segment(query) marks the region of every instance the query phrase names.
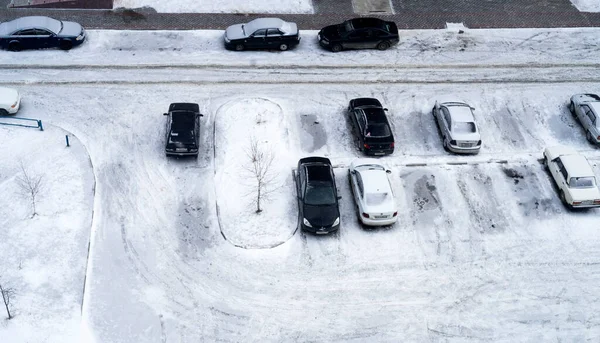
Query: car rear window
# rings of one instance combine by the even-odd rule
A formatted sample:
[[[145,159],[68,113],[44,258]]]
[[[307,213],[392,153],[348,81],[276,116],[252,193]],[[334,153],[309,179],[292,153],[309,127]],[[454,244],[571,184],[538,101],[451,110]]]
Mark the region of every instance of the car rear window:
[[[458,133],[475,133],[476,131],[476,127],[474,122],[455,122],[452,127],[452,131]]]
[[[333,185],[329,182],[312,182],[307,185],[307,188],[305,193],[304,202],[308,205],[320,206],[321,205],[331,205],[336,203],[336,199],[335,195],[333,191]]]
[[[386,192],[387,193],[367,193],[366,196],[366,201],[367,205],[378,205],[382,204],[386,202],[390,195]]]
[[[595,186],[595,178],[593,177],[572,177],[569,182],[569,186],[572,188],[591,188]]]
[[[391,133],[390,129],[388,125],[383,123],[377,123],[375,124],[371,124],[367,126],[365,135],[369,137],[387,137],[391,135]]]

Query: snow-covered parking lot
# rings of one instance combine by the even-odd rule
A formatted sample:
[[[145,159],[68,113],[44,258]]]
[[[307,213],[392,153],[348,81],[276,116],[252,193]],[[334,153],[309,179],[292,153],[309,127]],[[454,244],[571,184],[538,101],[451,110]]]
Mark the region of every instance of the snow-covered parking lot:
[[[587,156],[600,177],[600,151],[586,141],[583,131],[566,109],[567,100],[573,93],[600,92],[600,81],[589,45],[598,43],[597,29],[540,31],[468,31],[461,36],[449,31],[424,31],[391,51],[346,52],[334,55],[319,49],[314,41],[303,40],[299,49],[283,53],[263,52],[236,53],[223,51],[214,32],[171,33],[182,42],[196,36],[207,55],[171,49],[166,52],[140,47],[123,52],[106,36],[128,34],[151,41],[157,33],[90,32],[90,42],[70,52],[40,51],[0,55],[2,83],[21,89],[24,105],[17,116],[43,119],[47,131],[1,126],[0,190],[5,230],[0,231],[1,278],[22,291],[14,300],[16,318],[0,323],[0,336],[12,341],[82,342],[319,341],[327,342],[400,341],[597,341],[600,337],[600,250],[598,210],[568,211],[561,203],[548,173],[538,161],[545,146],[561,144],[571,146]],[[357,224],[346,169],[357,156],[345,110],[350,99],[363,96],[376,97],[387,107],[397,144],[394,155],[380,159],[390,165],[394,192],[400,207],[398,223],[388,228],[365,230]],[[341,199],[341,228],[338,234],[319,238],[296,231],[297,213],[292,172],[299,158],[313,155],[326,156],[333,162]],[[444,151],[430,111],[436,96],[451,93],[473,105],[484,143],[478,156],[451,156]],[[165,112],[171,102],[198,102],[203,112],[199,159],[168,159],[164,155]],[[254,136],[274,151],[278,187],[261,214],[254,214],[243,170],[248,161],[245,148]],[[29,219],[27,199],[17,197],[18,158],[47,180],[37,217]],[[80,249],[51,250],[62,245],[50,236],[28,234],[27,228],[51,227],[72,223],[78,236],[90,234],[90,259],[86,266],[86,241],[77,237]],[[21,268],[11,252],[15,245],[33,257],[40,245],[46,255]],[[48,276],[48,269],[70,280],[84,281],[81,286]],[[69,148],[65,147],[64,134],[74,137]],[[66,240],[75,240],[63,230],[56,234]],[[279,73],[287,67],[300,73]],[[66,198],[79,206],[71,210]],[[565,49],[549,51],[547,45]],[[380,77],[366,76],[376,70]],[[497,68],[512,72],[504,76]]]

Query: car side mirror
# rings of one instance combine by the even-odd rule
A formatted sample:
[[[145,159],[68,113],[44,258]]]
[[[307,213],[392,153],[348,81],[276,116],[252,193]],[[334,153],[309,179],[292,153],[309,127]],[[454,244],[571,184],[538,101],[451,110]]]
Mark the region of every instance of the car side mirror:
[[[163,113],[163,115],[167,116],[169,114],[167,113]]]
[[[356,170],[351,170],[350,173],[354,175],[355,173],[356,175]]]
[[[337,196],[337,199],[340,200],[342,199],[342,196]]]
[[[386,170],[387,175],[388,174],[391,174],[392,172],[392,171],[388,169],[389,170]]]
[[[197,113],[197,117],[203,117],[203,114],[199,113]]]
[[[475,108],[474,107],[470,107],[471,110],[475,111]]]
[[[388,108],[383,108],[384,111],[388,111]]]

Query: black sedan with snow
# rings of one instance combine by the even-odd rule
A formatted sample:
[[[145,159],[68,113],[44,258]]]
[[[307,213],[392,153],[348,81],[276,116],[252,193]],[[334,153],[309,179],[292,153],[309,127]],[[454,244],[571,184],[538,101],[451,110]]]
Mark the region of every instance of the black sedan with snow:
[[[391,46],[399,42],[399,35],[397,26],[394,22],[386,21],[376,18],[354,18],[346,21],[342,23],[325,27],[318,34],[318,39],[321,46],[334,52],[338,52],[344,49],[363,49],[376,48],[380,50],[386,50]]]
[[[167,156],[197,156],[199,149],[199,140],[200,122],[199,118],[203,116],[199,111],[199,105],[195,103],[174,103],[170,104],[168,113],[164,113],[167,118],[166,146],[165,151]]]
[[[27,16],[6,22],[0,23],[0,47],[13,51],[18,51],[28,49],[54,48],[58,47],[64,50],[68,50],[75,46],[82,44],[86,37],[86,33],[80,24],[73,22],[57,20],[49,17],[39,16]]]
[[[233,50],[240,51],[248,49],[276,49],[282,51],[287,50],[299,44],[300,40],[299,33],[296,23],[287,22],[277,18],[258,18],[247,23],[233,25],[227,28],[224,35],[225,48]]]
[[[295,177],[298,201],[300,226],[303,230],[318,234],[327,234],[338,230],[340,225],[340,214],[338,201],[341,197],[338,196],[333,168],[329,159],[322,157],[308,157],[299,160]]]
[[[350,100],[348,110],[354,133],[356,135],[357,149],[368,155],[372,155],[379,156],[392,154],[394,152],[395,142],[391,128],[385,112],[387,111],[377,99],[373,98],[358,98]]]

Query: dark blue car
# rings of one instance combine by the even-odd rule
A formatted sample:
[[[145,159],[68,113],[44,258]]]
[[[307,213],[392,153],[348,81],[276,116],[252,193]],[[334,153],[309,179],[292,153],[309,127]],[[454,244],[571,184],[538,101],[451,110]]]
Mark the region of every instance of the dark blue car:
[[[68,50],[75,46],[79,45],[85,41],[86,35],[85,31],[80,24],[74,22],[62,21],[47,17],[41,16],[28,16],[6,22],[0,23],[0,48],[7,49],[13,51],[19,51],[25,49],[60,48],[64,50]]]

